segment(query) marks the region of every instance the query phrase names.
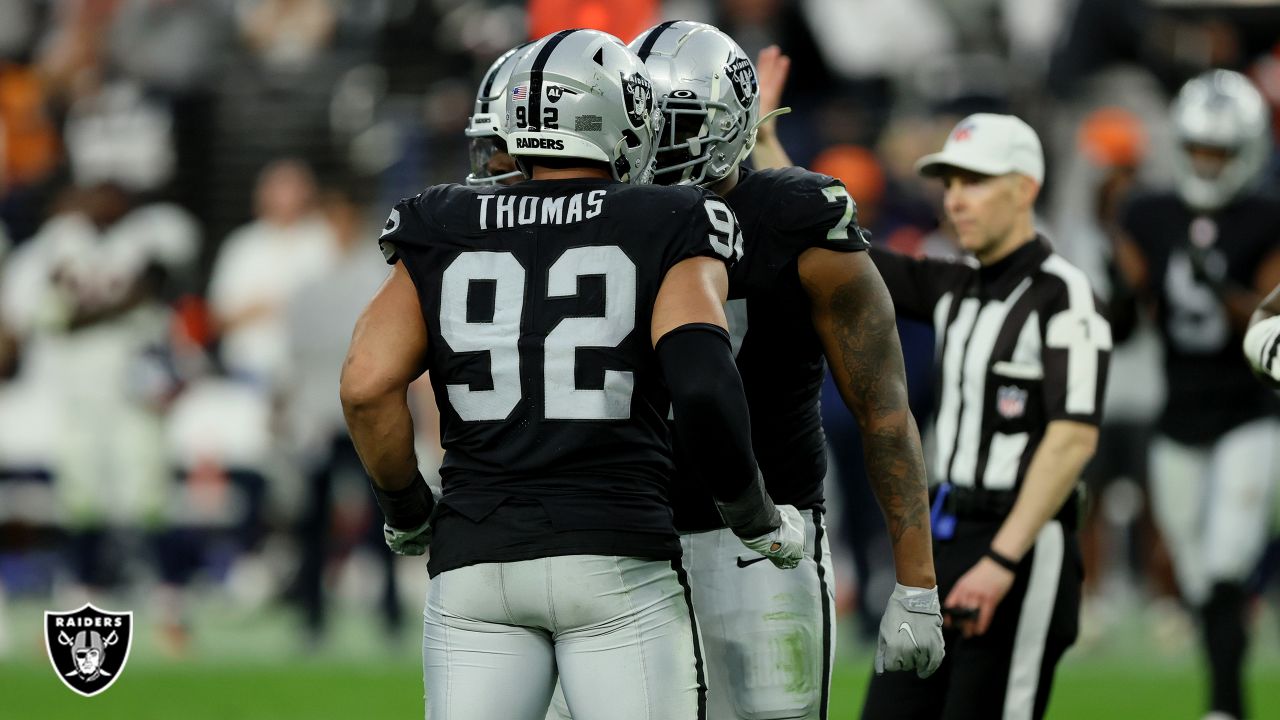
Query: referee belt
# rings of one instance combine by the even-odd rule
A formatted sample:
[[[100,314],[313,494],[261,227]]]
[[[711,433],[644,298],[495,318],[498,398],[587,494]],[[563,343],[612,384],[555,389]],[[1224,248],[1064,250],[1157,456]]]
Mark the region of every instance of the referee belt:
[[[998,523],[1003,521],[1012,509],[1017,498],[1017,490],[997,490],[951,485],[949,491],[943,501],[942,509],[945,514],[952,515],[961,520]],[[1080,493],[1074,490],[1055,517],[1069,531],[1074,531],[1078,524]],[[936,497],[939,487],[930,488],[931,503]]]

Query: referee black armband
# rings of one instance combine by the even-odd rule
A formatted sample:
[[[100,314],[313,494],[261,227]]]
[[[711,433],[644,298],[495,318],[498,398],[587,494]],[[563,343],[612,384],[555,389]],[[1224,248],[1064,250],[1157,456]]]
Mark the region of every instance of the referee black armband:
[[[670,392],[676,434],[682,447],[689,448],[686,458],[694,472],[712,493],[727,525],[741,537],[757,537],[776,529],[780,522],[777,511],[763,488],[752,451],[749,413],[740,376],[733,358],[728,332],[717,325],[692,322],[672,330],[659,339],[655,349]]]
[[[410,530],[418,528],[429,519],[435,506],[435,500],[423,476],[418,472],[408,486],[399,490],[389,491],[382,489],[375,483],[371,483],[376,501],[384,516],[387,525],[397,530]]]

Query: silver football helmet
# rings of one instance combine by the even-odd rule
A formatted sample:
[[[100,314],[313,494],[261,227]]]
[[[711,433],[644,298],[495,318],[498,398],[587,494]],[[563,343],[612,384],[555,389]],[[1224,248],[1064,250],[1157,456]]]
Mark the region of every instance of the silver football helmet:
[[[651,82],[643,62],[617,38],[602,31],[579,29],[561,31],[538,40],[518,59],[506,89],[508,97],[502,131],[509,151],[526,175],[532,174],[527,158],[534,156],[587,159],[608,165],[617,181],[644,185],[652,181],[656,139],[662,124],[662,115],[655,107]]]
[[[659,144],[655,182],[667,184],[710,184],[728,175],[753,149],[759,117],[758,79],[752,62],[734,40],[713,26],[693,21],[662,22],[639,35],[630,44],[649,69],[666,123]]]
[[[465,134],[470,139],[470,158],[471,172],[466,179],[467,185],[492,185],[522,178],[522,173],[518,170],[493,175],[489,162],[497,152],[506,152],[506,146],[499,133],[506,111],[507,85],[517,61],[531,43],[524,43],[509,50],[496,59],[485,74],[477,93],[473,112],[469,119]]]
[[[1175,158],[1178,190],[1186,203],[1196,210],[1211,211],[1224,206],[1259,178],[1270,154],[1270,114],[1266,102],[1250,80],[1238,73],[1224,70],[1213,70],[1197,76],[1183,86],[1173,103],[1172,118],[1179,145]],[[1221,163],[1208,166],[1196,157],[1196,150],[1219,152],[1223,158]]]

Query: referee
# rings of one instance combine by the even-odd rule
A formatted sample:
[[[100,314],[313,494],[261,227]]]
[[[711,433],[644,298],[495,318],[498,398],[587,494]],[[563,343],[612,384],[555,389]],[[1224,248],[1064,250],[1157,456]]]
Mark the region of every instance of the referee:
[[[1025,122],[1008,115],[976,114],[958,123],[941,151],[917,162],[918,172],[943,182],[945,211],[962,245],[978,262],[970,264],[920,259],[874,250],[873,255],[900,315],[932,323],[936,331],[939,402],[936,415],[932,522],[939,589],[947,619],[947,655],[939,671],[925,680],[905,672],[873,677],[862,718],[1029,719],[1044,715],[1056,665],[1077,634],[1081,578],[1074,496],[1079,473],[1094,452],[1111,342],[1110,326],[1098,311],[1087,276],[1062,258],[1033,227],[1033,205],[1043,179],[1044,159],[1038,136]]]

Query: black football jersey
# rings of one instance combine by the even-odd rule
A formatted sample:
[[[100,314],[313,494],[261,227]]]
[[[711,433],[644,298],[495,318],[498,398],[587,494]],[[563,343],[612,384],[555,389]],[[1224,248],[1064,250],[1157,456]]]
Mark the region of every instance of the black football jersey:
[[[1148,285],[1155,301],[1156,323],[1163,340],[1167,401],[1158,423],[1159,431],[1180,443],[1195,444],[1212,442],[1236,425],[1278,411],[1276,397],[1256,383],[1240,350],[1244,336],[1231,325],[1225,308],[1209,281],[1253,287],[1257,269],[1265,257],[1280,248],[1280,198],[1266,193],[1246,196],[1213,214],[1196,214],[1173,193],[1139,195],[1128,204],[1122,216],[1123,227],[1144,255],[1148,268]],[[1192,261],[1192,252],[1202,253],[1201,272]]]
[[[437,186],[395,206],[380,242],[388,262],[402,261],[415,283],[428,332],[428,368],[440,413],[443,495],[435,522],[429,571],[433,574],[463,565],[569,554],[626,555],[664,559],[679,556],[667,491],[673,472],[668,425],[669,399],[650,339],[651,311],[664,276],[676,263],[696,255],[731,260],[740,254],[741,236],[725,203],[700,188],[641,187],[594,179],[575,179],[479,189],[456,185]]]
[[[798,274],[798,257],[807,249],[817,247],[846,252],[865,251],[868,247],[855,221],[855,205],[840,180],[799,168],[752,170],[743,167],[738,183],[724,198],[737,217],[745,239],[745,256],[730,269],[730,300],[727,310],[736,357],[751,415],[753,448],[769,493],[776,503],[804,508],[821,508],[827,457],[818,401],[825,372],[823,349],[812,323],[810,304]],[[707,491],[694,479],[682,478],[673,493],[677,528],[683,531],[700,531],[724,526]],[[683,457],[697,448],[676,447],[679,468],[692,467]]]

